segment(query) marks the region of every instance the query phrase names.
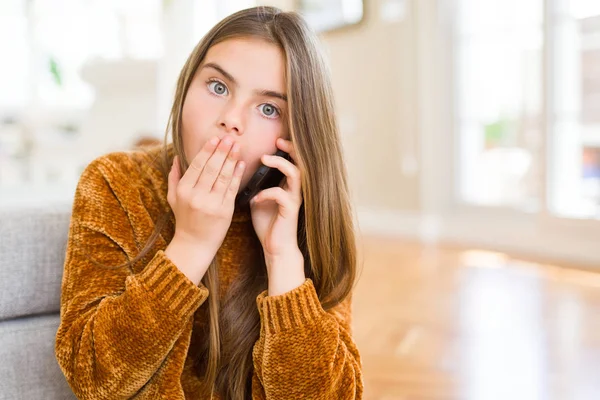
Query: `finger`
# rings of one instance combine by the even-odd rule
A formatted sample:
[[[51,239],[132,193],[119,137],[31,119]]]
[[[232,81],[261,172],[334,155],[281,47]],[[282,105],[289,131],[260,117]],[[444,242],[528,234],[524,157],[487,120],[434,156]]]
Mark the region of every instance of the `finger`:
[[[214,137],[206,143],[202,148],[199,153],[195,156],[191,162],[189,168],[185,172],[181,179],[181,183],[187,187],[194,187],[200,176],[202,172],[205,165],[215,151],[219,142],[219,137]]]
[[[210,191],[213,187],[219,175],[225,161],[231,149],[234,140],[230,137],[225,137],[220,143],[215,151],[205,164],[201,174],[200,175],[195,187]]]
[[[284,151],[289,154],[293,161],[297,164],[297,156],[294,145],[293,145],[292,141],[283,139],[284,138],[279,138],[276,143],[278,148]]]
[[[245,164],[243,161],[239,161],[236,166],[233,177],[227,190],[224,197],[223,204],[234,202],[238,193],[241,182],[245,168]]]
[[[284,217],[292,216],[297,214],[301,204],[297,204],[291,197],[290,194],[280,187],[271,187],[273,188],[266,189],[262,191],[252,198],[251,203],[252,206],[262,203],[269,200],[275,201],[279,206],[279,213]]]
[[[235,143],[232,148],[228,155],[216,180],[212,189],[213,192],[224,194],[230,184],[234,174],[235,166],[238,160],[239,156],[239,144]]]
[[[179,165],[179,160],[177,156],[175,156],[168,176],[168,188],[167,199],[169,204],[173,207],[175,203],[176,197],[176,188],[179,181],[181,179]]]
[[[264,165],[271,167],[276,168],[284,174],[286,178],[286,183],[294,195],[300,195],[301,185],[300,171],[297,166],[296,166],[289,161],[282,157],[269,155],[264,155],[261,159]]]

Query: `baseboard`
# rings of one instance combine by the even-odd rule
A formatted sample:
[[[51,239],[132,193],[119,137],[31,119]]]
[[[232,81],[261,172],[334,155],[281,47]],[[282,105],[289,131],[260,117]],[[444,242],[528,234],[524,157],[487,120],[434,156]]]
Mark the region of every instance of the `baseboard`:
[[[424,215],[417,213],[359,208],[357,212],[358,227],[362,235],[379,235],[403,238],[431,243],[449,243],[469,247],[478,247],[520,255],[546,261],[581,266],[587,268],[600,269],[600,235],[583,234],[575,229],[551,229],[540,227],[536,220],[525,218],[514,219],[502,218],[493,219],[461,214],[445,216]]]

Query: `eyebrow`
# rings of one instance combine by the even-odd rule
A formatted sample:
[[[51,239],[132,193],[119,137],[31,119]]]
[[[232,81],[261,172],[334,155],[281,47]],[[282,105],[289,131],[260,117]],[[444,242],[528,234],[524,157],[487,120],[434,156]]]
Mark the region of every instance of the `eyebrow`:
[[[234,85],[238,85],[237,81],[231,74],[226,71],[219,65],[211,62],[203,65],[201,69],[207,68],[211,68],[217,71],[223,75],[227,80],[231,81]],[[287,102],[287,96],[279,92],[271,90],[255,90],[255,94],[262,96],[278,98],[282,100]]]

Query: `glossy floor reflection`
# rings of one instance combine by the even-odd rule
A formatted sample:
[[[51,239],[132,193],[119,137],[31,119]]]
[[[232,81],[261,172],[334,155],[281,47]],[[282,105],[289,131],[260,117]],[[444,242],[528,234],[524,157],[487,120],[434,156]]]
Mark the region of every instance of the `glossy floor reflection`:
[[[366,238],[362,244],[363,272],[355,293],[354,308],[354,335],[363,357],[367,400],[459,399],[470,400],[595,400],[600,399],[600,273],[558,266],[528,262],[492,252],[426,246],[380,238]]]

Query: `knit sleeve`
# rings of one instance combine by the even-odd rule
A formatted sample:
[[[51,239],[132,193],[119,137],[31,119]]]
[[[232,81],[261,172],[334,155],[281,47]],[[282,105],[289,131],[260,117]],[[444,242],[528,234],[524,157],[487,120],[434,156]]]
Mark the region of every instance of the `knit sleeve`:
[[[148,263],[136,274],[129,266],[114,268],[124,263],[133,256],[127,248],[136,244],[128,217],[114,191],[109,177],[99,169],[96,160],[86,168],[81,177],[75,193],[65,259],[61,294],[60,325],[56,335],[55,350],[57,361],[74,393],[81,399],[132,398],[140,391],[158,393],[156,379],[159,369],[161,378],[178,382],[189,344],[194,312],[207,298],[208,290],[191,282],[166,256],[162,250],[157,251]]]
[[[360,355],[352,339],[350,330],[351,300],[350,296],[337,306],[326,312],[321,306],[312,281],[308,278],[303,285],[283,295],[268,297],[266,291],[260,294],[257,299],[261,322],[260,337],[253,349],[254,373],[252,380],[252,396],[254,400],[292,398],[315,399],[362,399],[363,386]]]

